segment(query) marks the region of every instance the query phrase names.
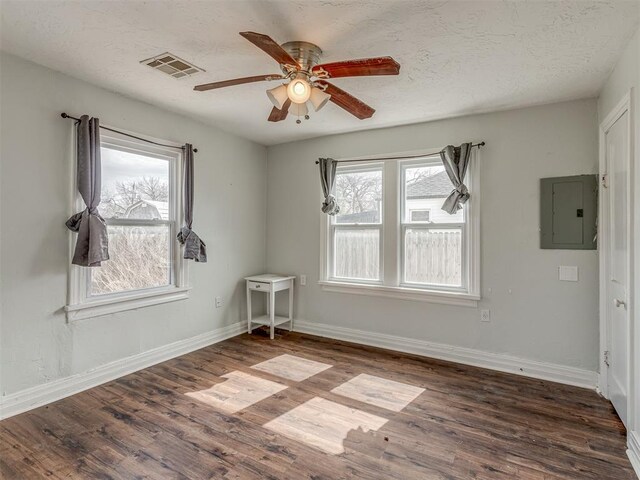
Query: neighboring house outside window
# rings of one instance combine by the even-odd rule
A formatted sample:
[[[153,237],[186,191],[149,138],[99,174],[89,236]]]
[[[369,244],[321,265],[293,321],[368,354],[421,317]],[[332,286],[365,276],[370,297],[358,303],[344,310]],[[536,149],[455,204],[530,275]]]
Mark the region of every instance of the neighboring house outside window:
[[[136,142],[116,134],[102,135],[101,137],[102,183],[101,203],[98,208],[107,225],[110,259],[98,267],[85,268],[73,266],[71,272],[72,277],[68,316],[75,318],[81,318],[158,303],[187,298],[186,269],[176,237],[182,218],[180,183],[182,150],[155,146],[144,142]]]
[[[337,168],[335,195],[341,209],[339,215],[323,219],[323,230],[327,226],[322,258],[322,283],[325,290],[391,296],[397,294],[403,298],[433,299],[442,303],[450,303],[445,297],[452,297],[451,303],[472,305],[479,299],[479,194],[476,159],[474,155],[465,182],[472,194],[471,200],[453,216],[441,209],[444,202],[454,188],[438,155],[413,160],[394,162],[373,162],[369,164],[346,164]]]
[[[133,218],[155,220],[169,220],[169,201],[160,201],[144,199],[137,202],[129,206],[126,210],[123,216],[125,218]]]
[[[431,210],[429,209],[409,209],[410,218],[411,222],[429,222],[430,218]]]

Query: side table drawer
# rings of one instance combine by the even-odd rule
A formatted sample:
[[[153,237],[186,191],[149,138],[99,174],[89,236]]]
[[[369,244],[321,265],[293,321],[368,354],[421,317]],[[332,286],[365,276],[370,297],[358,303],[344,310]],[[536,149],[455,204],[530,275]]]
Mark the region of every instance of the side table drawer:
[[[252,281],[248,281],[248,288],[251,290],[256,290],[269,292],[270,290],[270,284],[268,283],[256,282]]]

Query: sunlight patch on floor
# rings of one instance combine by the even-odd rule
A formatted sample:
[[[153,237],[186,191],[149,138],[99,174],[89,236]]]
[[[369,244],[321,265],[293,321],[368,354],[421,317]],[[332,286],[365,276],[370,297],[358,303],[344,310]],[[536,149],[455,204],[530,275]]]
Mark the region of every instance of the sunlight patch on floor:
[[[252,366],[251,368],[269,373],[273,375],[295,381],[301,381],[306,379],[332,367],[332,365],[311,360],[293,355],[285,354],[279,356]]]
[[[333,389],[331,392],[342,396],[390,410],[398,412],[402,410],[410,403],[418,397],[426,389],[366,374],[361,374]]]
[[[256,403],[287,388],[287,386],[257,377],[238,371],[234,371],[222,376],[226,381],[215,385],[208,389],[195,392],[186,393],[186,395],[228,413],[235,413]]]
[[[331,454],[340,454],[344,452],[343,442],[351,430],[361,429],[365,432],[372,430],[376,431],[386,423],[387,419],[352,408],[318,397],[313,398],[263,425],[268,429],[294,440],[302,442]]]

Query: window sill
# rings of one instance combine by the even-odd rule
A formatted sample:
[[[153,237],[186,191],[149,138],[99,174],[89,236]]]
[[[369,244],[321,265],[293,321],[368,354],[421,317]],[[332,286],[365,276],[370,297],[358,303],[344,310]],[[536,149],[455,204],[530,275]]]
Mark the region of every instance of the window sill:
[[[470,307],[476,307],[481,296],[464,293],[446,292],[403,287],[393,287],[378,285],[336,282],[336,281],[318,281],[324,291],[331,292],[373,296],[434,303]]]
[[[111,314],[180,300],[188,299],[190,287],[171,287],[169,288],[156,290],[108,298],[100,300],[93,300],[78,304],[68,305],[64,307],[66,313],[67,321],[79,320]]]

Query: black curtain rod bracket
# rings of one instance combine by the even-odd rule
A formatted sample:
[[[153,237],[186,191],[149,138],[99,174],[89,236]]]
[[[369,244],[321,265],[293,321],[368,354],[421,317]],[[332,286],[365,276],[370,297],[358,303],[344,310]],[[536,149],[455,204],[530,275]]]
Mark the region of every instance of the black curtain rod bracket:
[[[116,133],[132,138],[152,144],[165,147],[171,148],[184,149],[184,147],[180,146],[163,144],[133,135],[117,130],[106,127],[101,125],[100,128]],[[67,119],[67,118],[72,119],[76,121],[80,121],[80,119],[67,114],[63,112],[61,115],[62,118]],[[193,152],[196,153],[198,152],[198,148],[193,148]]]
[[[432,156],[440,153],[440,151],[436,152],[433,152],[416,155],[411,155],[388,157],[360,158],[343,159],[337,160],[338,163],[342,163],[361,162],[365,161],[369,162],[374,161],[397,160],[402,160]],[[476,144],[472,144],[472,147],[479,147],[485,146],[485,142],[483,141]],[[314,163],[319,164],[318,160]]]

